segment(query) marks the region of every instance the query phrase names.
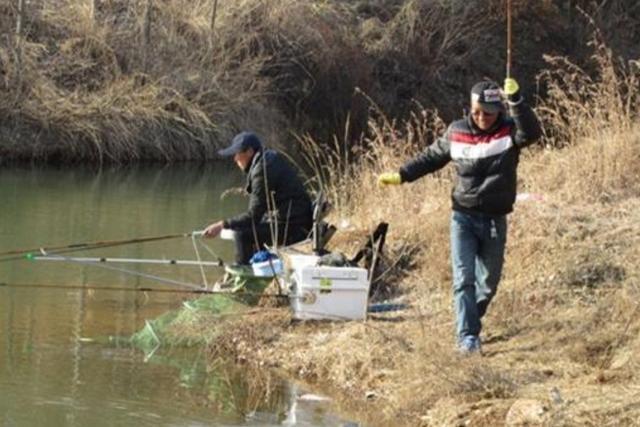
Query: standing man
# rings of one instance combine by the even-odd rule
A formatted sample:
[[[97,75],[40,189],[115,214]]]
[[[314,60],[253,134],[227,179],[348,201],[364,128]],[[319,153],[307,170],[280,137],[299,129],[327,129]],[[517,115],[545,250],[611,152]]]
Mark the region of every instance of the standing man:
[[[517,82],[511,78],[506,78],[503,92],[495,82],[483,81],[474,85],[471,91],[471,111],[469,116],[451,123],[444,135],[427,148],[425,152],[405,164],[398,172],[381,174],[378,181],[382,185],[396,185],[407,182],[412,182],[425,175],[441,168],[452,160],[458,175],[452,194],[453,209],[450,228],[454,303],[459,351],[466,353],[480,352],[481,320],[496,292],[502,271],[507,233],[506,215],[511,212],[516,198],[517,168],[521,149],[535,142],[541,135],[541,127],[535,114],[522,98]],[[502,93],[506,95],[510,115],[506,114]]]
[[[248,264],[250,259],[255,252],[262,249],[265,244],[272,245],[277,234],[277,245],[287,245],[306,239],[312,227],[312,211],[311,200],[296,172],[280,153],[264,148],[258,136],[251,132],[242,132],[234,137],[230,146],[218,152],[221,157],[232,157],[236,164],[247,176],[246,190],[249,195],[249,206],[247,211],[235,217],[218,221],[208,226],[203,232],[206,237],[217,237],[223,229],[233,229],[236,248],[236,264]]]

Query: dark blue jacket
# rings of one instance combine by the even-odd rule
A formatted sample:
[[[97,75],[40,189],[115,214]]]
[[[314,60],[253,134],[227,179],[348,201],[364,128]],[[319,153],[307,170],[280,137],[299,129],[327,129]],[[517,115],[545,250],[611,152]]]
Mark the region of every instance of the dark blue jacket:
[[[310,229],[312,221],[312,212],[311,201],[301,180],[294,169],[282,155],[274,150],[264,149],[256,153],[246,171],[247,176],[246,190],[249,194],[249,206],[247,211],[237,216],[224,220],[224,227],[236,230],[241,229],[251,229],[252,223],[268,222],[276,219],[281,226],[302,226]]]

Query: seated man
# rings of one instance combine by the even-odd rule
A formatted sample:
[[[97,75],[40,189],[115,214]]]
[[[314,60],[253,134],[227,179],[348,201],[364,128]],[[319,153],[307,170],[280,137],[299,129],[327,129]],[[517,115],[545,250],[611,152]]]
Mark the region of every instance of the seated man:
[[[248,210],[240,215],[213,223],[204,230],[204,237],[218,237],[223,228],[233,230],[236,247],[236,264],[248,264],[251,257],[257,250],[264,249],[265,244],[274,245],[273,237],[277,234],[277,245],[288,245],[305,239],[312,228],[312,203],[297,173],[281,154],[273,150],[264,148],[259,138],[252,132],[242,132],[234,137],[230,146],[218,152],[220,156],[233,158],[238,167],[247,175],[246,190],[250,197]]]

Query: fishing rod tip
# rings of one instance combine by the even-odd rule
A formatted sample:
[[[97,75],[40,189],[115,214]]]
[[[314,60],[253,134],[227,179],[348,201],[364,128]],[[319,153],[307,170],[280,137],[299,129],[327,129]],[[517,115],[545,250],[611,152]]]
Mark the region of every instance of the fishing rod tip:
[[[35,259],[35,255],[32,253],[27,253],[25,256],[26,259],[29,260],[33,260]]]

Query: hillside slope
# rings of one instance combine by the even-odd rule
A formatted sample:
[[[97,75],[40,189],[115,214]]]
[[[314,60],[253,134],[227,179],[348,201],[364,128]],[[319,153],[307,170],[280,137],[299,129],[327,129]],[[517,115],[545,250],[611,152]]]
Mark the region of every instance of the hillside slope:
[[[370,123],[373,138],[365,143],[367,155],[344,165],[340,152],[334,158],[313,150],[325,160],[321,175],[336,207],[332,220],[341,225],[331,248],[350,254],[380,220],[390,222],[390,231],[383,263],[385,292],[410,305],[408,309],[394,313],[370,315],[366,322],[324,322],[292,323],[286,309],[267,310],[228,321],[226,334],[216,337],[207,348],[213,358],[233,353],[238,362],[259,366],[275,366],[328,391],[369,425],[445,426],[472,425],[566,425],[570,426],[637,425],[640,418],[639,360],[636,355],[640,347],[640,268],[637,262],[640,252],[640,128],[638,124],[640,70],[634,63],[620,66],[605,46],[594,41],[595,79],[565,58],[557,58],[546,75],[550,96],[538,109],[543,120],[555,123],[545,142],[524,152],[519,171],[519,200],[510,218],[504,277],[484,323],[482,356],[462,357],[455,350],[449,254],[451,168],[411,184],[382,189],[376,186],[377,173],[393,169],[422,148],[425,129],[441,128],[441,120],[428,112],[400,124],[384,119]],[[196,333],[207,337],[207,325],[221,320],[204,318],[199,326],[189,325],[180,334]]]
[[[238,130],[249,128],[257,131],[270,143],[281,147],[296,144],[292,134],[308,134],[326,144],[335,134],[344,135],[347,122],[349,142],[357,141],[366,128],[371,111],[368,96],[390,117],[403,120],[418,106],[438,110],[447,121],[458,115],[467,102],[467,92],[474,82],[485,77],[503,80],[506,54],[505,2],[501,0],[474,1],[388,0],[355,1],[243,0],[219,2],[213,15],[214,0],[171,0],[159,2],[119,0],[37,0],[26,2],[0,0],[0,107],[0,162],[15,159],[55,162],[130,162],[152,160],[167,162],[186,159],[207,159]],[[592,51],[587,43],[596,27],[616,56],[631,60],[640,57],[640,7],[635,0],[611,0],[606,2],[553,0],[537,1],[513,0],[513,71],[528,95],[546,97],[548,88],[536,82],[536,75],[547,66],[543,55],[569,55],[579,66],[589,62]]]

